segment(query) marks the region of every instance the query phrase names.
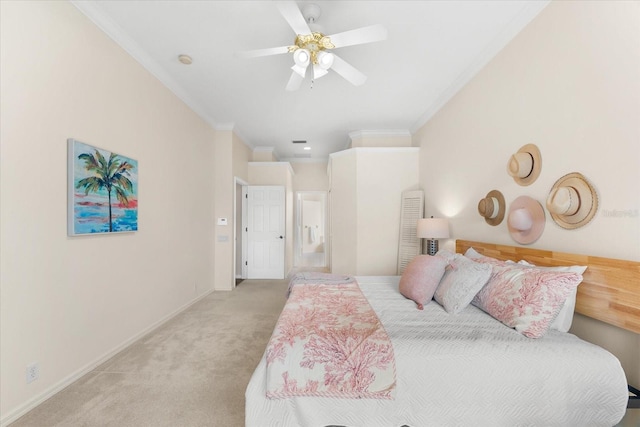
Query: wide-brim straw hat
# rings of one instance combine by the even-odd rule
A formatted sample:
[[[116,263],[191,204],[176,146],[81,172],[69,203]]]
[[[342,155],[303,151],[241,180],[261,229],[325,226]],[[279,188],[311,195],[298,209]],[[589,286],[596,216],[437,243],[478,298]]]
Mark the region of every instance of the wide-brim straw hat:
[[[499,225],[504,219],[506,208],[505,200],[503,194],[497,190],[493,190],[486,194],[485,198],[481,199],[478,204],[478,211],[488,224],[494,226]]]
[[[507,170],[509,174],[513,178],[515,182],[522,186],[527,186],[536,181],[540,174],[542,165],[541,155],[538,147],[534,144],[526,144],[519,149],[517,153],[513,154],[510,158],[507,164]]]
[[[545,224],[545,216],[544,209],[541,203],[530,197],[526,196],[520,196],[511,203],[509,210],[508,218],[507,222],[510,235],[517,242],[524,245],[533,243],[539,238],[544,230]]]
[[[583,226],[592,220],[597,211],[598,205],[598,197],[595,189],[589,181],[581,174],[577,172],[572,172],[558,179],[551,189],[546,201],[546,206],[550,213],[553,220],[560,226],[566,229],[575,229]]]

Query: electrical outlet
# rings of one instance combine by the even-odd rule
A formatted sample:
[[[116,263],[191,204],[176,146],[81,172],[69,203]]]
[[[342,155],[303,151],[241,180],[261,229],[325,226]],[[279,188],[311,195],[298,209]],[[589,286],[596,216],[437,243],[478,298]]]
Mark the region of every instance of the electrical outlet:
[[[32,364],[27,366],[26,371],[26,380],[27,384],[37,380],[39,377],[39,365],[38,363],[34,363]]]

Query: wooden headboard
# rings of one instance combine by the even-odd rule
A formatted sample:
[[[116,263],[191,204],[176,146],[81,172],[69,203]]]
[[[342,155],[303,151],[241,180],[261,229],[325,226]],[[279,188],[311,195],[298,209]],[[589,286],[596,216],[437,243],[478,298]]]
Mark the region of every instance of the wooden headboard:
[[[470,246],[483,255],[503,260],[511,260],[515,261],[524,260],[539,266],[553,266],[584,265],[589,266],[583,275],[583,281],[578,288],[576,307],[576,312],[640,334],[640,262],[606,258],[529,248],[462,240],[456,240],[456,253],[464,253]]]

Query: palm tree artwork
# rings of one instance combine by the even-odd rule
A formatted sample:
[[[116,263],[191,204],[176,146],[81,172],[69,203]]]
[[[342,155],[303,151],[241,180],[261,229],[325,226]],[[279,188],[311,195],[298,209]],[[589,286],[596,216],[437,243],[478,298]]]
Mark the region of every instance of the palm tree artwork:
[[[94,233],[137,231],[137,161],[120,155],[93,147],[71,139],[70,146],[70,161],[73,161],[73,175],[72,179],[73,191],[73,210],[74,216],[70,231],[71,235]]]

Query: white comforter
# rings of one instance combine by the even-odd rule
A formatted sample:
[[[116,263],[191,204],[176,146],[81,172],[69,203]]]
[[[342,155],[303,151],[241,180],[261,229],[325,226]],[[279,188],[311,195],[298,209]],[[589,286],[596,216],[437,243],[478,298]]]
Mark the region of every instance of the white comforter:
[[[625,375],[618,360],[606,350],[566,333],[551,331],[541,339],[529,339],[510,329],[475,307],[470,306],[457,316],[448,315],[435,301],[430,302],[423,311],[417,310],[414,303],[398,294],[397,278],[361,278],[357,280],[391,338],[395,350],[398,386],[395,400],[317,398],[309,397],[270,400],[265,397],[265,358],[261,360],[246,390],[246,427],[286,426],[315,427],[334,425],[358,427],[492,426],[614,426],[624,415],[628,396]]]

